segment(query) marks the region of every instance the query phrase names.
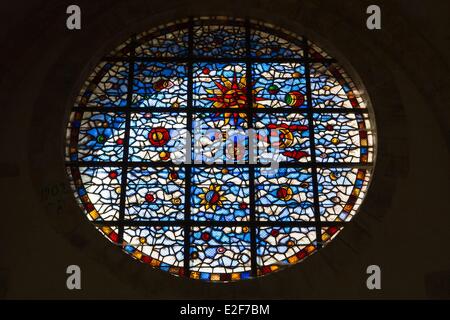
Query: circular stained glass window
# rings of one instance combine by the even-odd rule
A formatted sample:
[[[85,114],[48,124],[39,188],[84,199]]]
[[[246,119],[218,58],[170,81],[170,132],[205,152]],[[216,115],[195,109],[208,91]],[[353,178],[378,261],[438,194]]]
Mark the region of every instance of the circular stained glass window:
[[[67,131],[66,164],[75,194],[85,214],[100,232],[134,259],[172,274],[210,281],[232,281],[262,276],[303,260],[323,247],[350,221],[360,206],[367,191],[374,160],[374,144],[373,119],[364,99],[353,82],[335,60],[308,39],[257,21],[216,17],[183,19],[133,36],[102,59],[82,87],[71,113]]]

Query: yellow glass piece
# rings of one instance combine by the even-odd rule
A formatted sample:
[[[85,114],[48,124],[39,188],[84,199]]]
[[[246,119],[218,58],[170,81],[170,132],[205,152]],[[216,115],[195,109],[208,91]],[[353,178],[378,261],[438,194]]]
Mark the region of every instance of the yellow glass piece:
[[[107,235],[109,235],[112,231],[112,229],[111,228],[107,226],[104,226],[100,229]]]
[[[219,281],[220,279],[220,275],[218,274],[211,274],[211,281]]]
[[[133,253],[133,257],[134,257],[139,260],[140,260],[142,256],[142,252],[138,250],[137,250]]]
[[[160,265],[160,261],[159,261],[155,259],[153,259],[150,264],[155,267],[159,266]]]
[[[89,211],[89,214],[93,220],[97,219],[99,216],[98,212],[96,212],[98,211],[94,209],[94,211],[93,209],[90,213]]]
[[[331,141],[333,144],[337,144],[341,141],[336,137],[335,137],[331,139]]]

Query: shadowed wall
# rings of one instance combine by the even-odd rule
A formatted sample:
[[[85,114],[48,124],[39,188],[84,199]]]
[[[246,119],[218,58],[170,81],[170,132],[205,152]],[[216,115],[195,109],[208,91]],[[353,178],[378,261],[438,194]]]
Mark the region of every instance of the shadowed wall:
[[[0,120],[0,135],[2,150],[0,180],[2,206],[0,278],[0,297],[9,298],[251,298],[281,299],[310,298],[450,298],[450,257],[448,253],[450,217],[448,211],[448,127],[450,23],[446,15],[450,10],[450,5],[444,1],[377,1],[382,10],[382,30],[370,31],[365,26],[367,6],[373,1],[263,1],[191,1],[75,1],[82,9],[82,31],[68,31],[65,26],[67,1],[37,1],[3,3],[0,35],[2,42],[0,85],[3,116]],[[301,263],[285,270],[259,279],[228,284],[217,284],[177,278],[134,261],[102,237],[81,213],[68,184],[64,166],[64,138],[68,114],[81,85],[102,56],[132,34],[188,15],[224,15],[255,18],[307,36],[326,50],[363,83],[370,97],[375,112],[378,140],[378,155],[372,183],[361,210],[347,227],[328,246]],[[382,290],[372,292],[366,288],[366,266],[378,264],[382,271]],[[78,264],[82,271],[82,291],[66,290],[66,266]]]

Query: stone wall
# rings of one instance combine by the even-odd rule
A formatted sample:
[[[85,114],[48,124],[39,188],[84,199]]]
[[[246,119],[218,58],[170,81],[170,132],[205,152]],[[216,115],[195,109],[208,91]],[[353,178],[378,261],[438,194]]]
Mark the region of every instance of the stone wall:
[[[0,264],[0,296],[8,298],[243,298],[253,299],[338,298],[403,298],[450,297],[450,259],[449,252],[448,168],[449,34],[450,26],[447,16],[450,6],[443,1],[376,1],[382,8],[382,30],[371,31],[365,28],[366,7],[374,1],[302,1],[286,0],[216,1],[144,1],[77,0],[82,12],[82,31],[70,31],[65,28],[66,8],[72,1],[41,1],[13,2],[1,5],[4,12],[0,32],[2,47],[0,86],[3,115],[0,119],[0,137],[2,152],[0,163],[1,212],[0,239],[3,243]],[[365,201],[359,213],[331,244],[300,264],[263,278],[228,284],[215,284],[177,278],[134,261],[103,238],[81,213],[69,187],[64,166],[64,135],[70,109],[82,83],[101,57],[132,34],[189,15],[226,15],[259,19],[308,36],[340,61],[365,87],[375,112],[378,140],[378,153],[374,177]],[[80,265],[82,272],[82,291],[68,291],[65,286],[65,268],[71,264]],[[382,290],[369,291],[366,287],[366,266],[376,264],[382,268]]]

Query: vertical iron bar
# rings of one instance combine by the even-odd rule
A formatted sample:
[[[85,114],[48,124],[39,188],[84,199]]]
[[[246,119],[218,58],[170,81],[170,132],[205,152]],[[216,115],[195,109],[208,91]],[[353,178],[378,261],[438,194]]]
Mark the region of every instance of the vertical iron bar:
[[[131,113],[129,109],[131,108],[132,104],[134,73],[134,64],[136,41],[136,36],[133,34],[130,46],[131,46],[129,64],[127,90],[127,109],[125,112],[126,119],[125,120],[125,134],[123,144],[123,152],[122,175],[120,191],[119,221],[118,234],[118,242],[121,246],[123,243],[125,210],[126,200],[127,174],[128,168],[129,146],[130,127],[130,123]]]
[[[249,20],[246,18],[245,27],[246,58],[246,80],[247,118],[248,129],[253,128],[253,91],[252,74],[251,51],[251,32]],[[255,202],[255,179],[254,166],[248,166],[249,174],[249,197],[250,203],[249,207],[250,213],[250,222],[252,223],[256,222]],[[251,272],[252,277],[257,277],[257,243],[256,239],[257,231],[255,225],[250,227]],[[249,150],[249,157],[251,152],[255,150]]]
[[[189,222],[191,218],[191,186],[192,166],[185,166],[185,191],[184,232],[184,271],[186,276],[190,277],[190,227]],[[188,79],[187,90],[187,107],[186,111],[187,121],[187,129],[189,133],[190,142],[192,143],[192,136],[193,130],[192,123],[193,113],[192,115],[193,82],[193,65],[192,61],[193,53],[193,20],[191,16],[189,19],[188,34],[188,52],[187,75]],[[190,163],[192,160],[192,144],[190,148],[190,152],[186,152],[186,156],[190,155],[190,159],[185,159]]]
[[[310,63],[306,62],[304,65],[305,69],[306,88],[307,98],[307,110],[309,137],[310,143],[311,165],[312,182],[313,188],[314,213],[316,229],[316,233],[317,249],[320,249],[322,246],[322,234],[320,216],[320,211],[318,190],[317,173],[317,165],[315,151],[314,128],[314,118],[312,101],[310,71]],[[307,38],[303,36],[303,45],[304,57],[308,62],[309,54],[309,47]]]

